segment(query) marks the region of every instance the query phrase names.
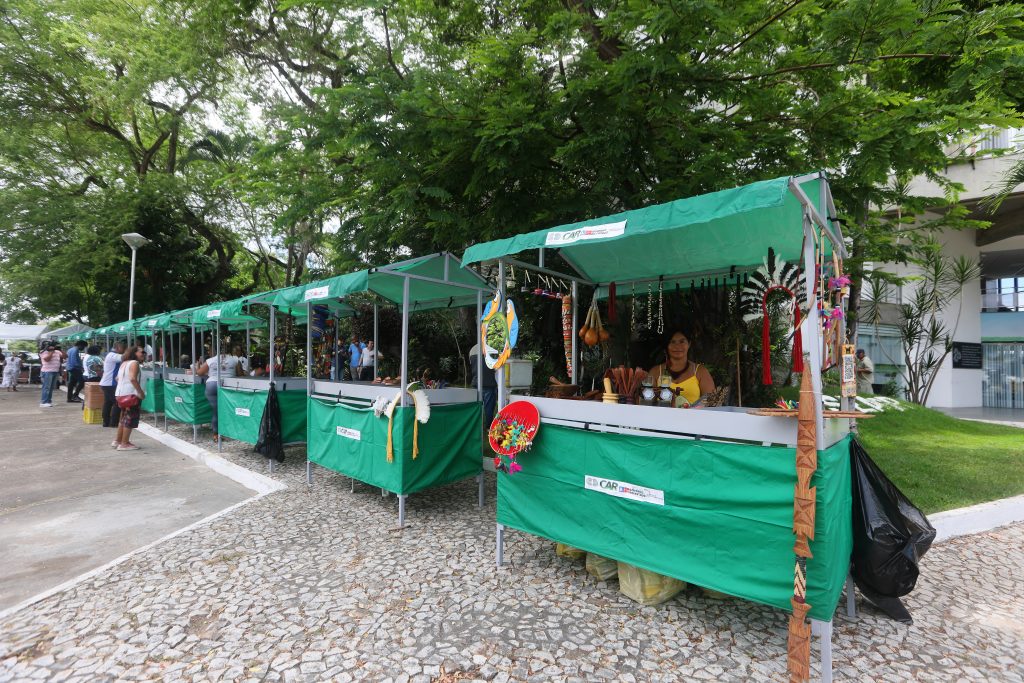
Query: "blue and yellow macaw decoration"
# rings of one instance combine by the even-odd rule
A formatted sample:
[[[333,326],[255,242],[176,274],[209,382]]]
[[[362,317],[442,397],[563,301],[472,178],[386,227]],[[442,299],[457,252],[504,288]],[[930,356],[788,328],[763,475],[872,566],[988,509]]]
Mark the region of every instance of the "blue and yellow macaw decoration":
[[[493,299],[489,301],[481,318],[481,339],[483,340],[484,358],[488,368],[496,370],[503,366],[510,356],[518,338],[519,324],[514,305],[511,299],[506,300],[504,314],[502,309],[500,292],[495,292]]]

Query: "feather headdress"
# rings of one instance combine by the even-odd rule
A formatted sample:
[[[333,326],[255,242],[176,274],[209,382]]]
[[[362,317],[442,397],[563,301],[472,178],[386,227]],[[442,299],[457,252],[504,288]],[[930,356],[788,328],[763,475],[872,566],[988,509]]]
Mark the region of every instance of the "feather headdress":
[[[760,268],[751,275],[740,296],[740,309],[746,323],[762,318],[762,348],[763,384],[772,385],[770,354],[770,321],[768,317],[768,296],[774,291],[783,291],[791,297],[794,322],[793,371],[803,372],[803,362],[802,337],[800,329],[801,319],[801,308],[806,308],[807,298],[799,267],[777,257],[773,249],[769,248],[768,254]]]

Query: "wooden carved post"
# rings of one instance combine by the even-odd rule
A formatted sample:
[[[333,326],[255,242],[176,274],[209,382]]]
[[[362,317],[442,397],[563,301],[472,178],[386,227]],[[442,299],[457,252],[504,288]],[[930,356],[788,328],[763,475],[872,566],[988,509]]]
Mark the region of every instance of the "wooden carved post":
[[[816,491],[810,484],[817,465],[816,420],[815,398],[811,384],[810,371],[802,373],[798,414],[798,429],[796,453],[797,482],[794,494],[794,513],[793,530],[796,537],[795,546],[794,592],[791,603],[793,609],[789,624],[788,653],[788,669],[792,683],[801,683],[810,679],[810,626],[806,618],[811,607],[806,601],[806,561],[812,557],[808,541],[814,539]],[[808,362],[804,367],[810,367]]]

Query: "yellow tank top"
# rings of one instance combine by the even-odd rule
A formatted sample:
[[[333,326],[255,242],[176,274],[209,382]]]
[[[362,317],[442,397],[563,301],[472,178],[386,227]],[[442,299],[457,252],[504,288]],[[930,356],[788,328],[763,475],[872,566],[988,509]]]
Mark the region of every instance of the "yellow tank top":
[[[701,394],[699,381],[697,377],[697,372],[701,366],[697,363],[693,376],[679,382],[670,382],[669,387],[678,395],[684,396],[691,405],[699,399]],[[672,377],[664,365],[660,365],[657,369],[659,375],[664,374]],[[660,376],[656,381],[660,383]]]

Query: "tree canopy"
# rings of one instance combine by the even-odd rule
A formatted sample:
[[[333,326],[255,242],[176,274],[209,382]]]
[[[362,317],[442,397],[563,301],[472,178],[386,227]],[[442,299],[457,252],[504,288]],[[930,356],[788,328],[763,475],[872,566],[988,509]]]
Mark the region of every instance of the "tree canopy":
[[[155,241],[138,253],[144,273],[137,311],[149,312],[306,280],[327,272],[443,249],[459,251],[471,243],[791,173],[827,169],[858,261],[905,258],[907,224],[879,218],[877,210],[900,199],[917,210],[926,202],[894,192],[892,179],[922,174],[941,180],[950,142],[988,126],[1018,125],[1024,73],[1022,3],[928,0],[820,0],[668,2],[557,0],[190,0],[9,0],[0,10],[0,285],[6,307],[100,323],[124,317],[128,254],[117,235],[136,230]],[[974,225],[955,212],[947,218],[953,226]]]

